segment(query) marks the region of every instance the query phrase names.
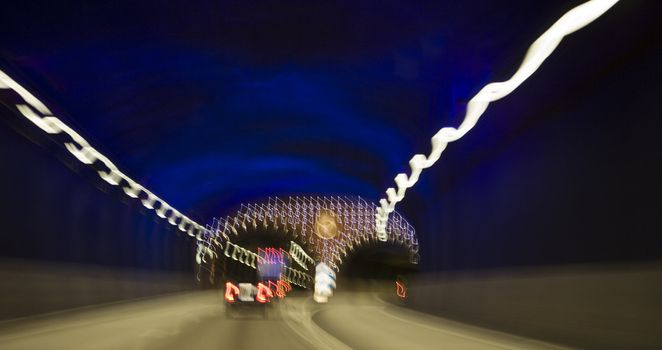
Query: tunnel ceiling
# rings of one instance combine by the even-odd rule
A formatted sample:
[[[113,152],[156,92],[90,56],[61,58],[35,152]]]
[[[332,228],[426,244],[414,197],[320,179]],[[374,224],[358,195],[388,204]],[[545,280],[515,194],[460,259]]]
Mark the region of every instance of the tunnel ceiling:
[[[298,1],[241,2],[237,1],[180,2],[146,2],[93,3],[14,2],[8,9],[0,44],[2,63],[64,118],[128,173],[177,207],[206,219],[245,200],[276,194],[317,193],[350,193],[376,199],[389,179],[404,168],[413,151],[427,151],[427,140],[434,127],[455,122],[462,104],[483,82],[516,64],[512,62],[533,37],[574,2],[538,4],[473,1],[454,5],[448,2],[337,2],[320,4]],[[520,25],[506,29],[503,24],[514,21]]]
[[[467,101],[486,83],[507,78],[519,63],[528,45],[562,14],[582,1],[346,1],[320,2],[282,1],[157,1],[69,2],[35,1],[4,4],[0,40],[0,67],[40,97],[57,114],[132,177],[191,217],[202,222],[224,214],[244,202],[260,200],[270,195],[353,194],[376,202],[397,173],[405,171],[411,154],[429,152],[429,139],[439,127],[458,124]],[[457,178],[532,125],[530,118],[541,109],[557,105],[568,98],[567,90],[593,89],[585,83],[604,73],[642,44],[634,39],[650,31],[652,19],[642,18],[637,28],[624,28],[640,1],[617,4],[614,11],[565,41],[549,61],[522,88],[520,98],[506,99],[487,113],[470,136],[449,148],[446,164],[426,176],[399,209],[418,228],[440,218],[430,205],[455,178],[448,177],[447,164],[454,164]],[[608,35],[613,45],[589,45]],[[574,107],[560,107],[559,114]]]

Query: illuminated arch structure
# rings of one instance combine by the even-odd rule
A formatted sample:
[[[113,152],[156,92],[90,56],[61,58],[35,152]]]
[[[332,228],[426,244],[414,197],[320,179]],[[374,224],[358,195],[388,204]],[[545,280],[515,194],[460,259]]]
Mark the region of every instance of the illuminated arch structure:
[[[374,224],[377,206],[357,196],[297,196],[284,199],[269,197],[267,201],[259,203],[242,204],[236,215],[215,219],[208,227],[207,248],[216,251],[218,256],[225,255],[253,267],[258,259],[257,255],[233,244],[233,239],[245,233],[251,228],[256,229],[260,226],[291,234],[298,243],[318,262],[324,262],[337,271],[344,258],[356,248],[369,243],[385,243],[378,239]],[[416,264],[419,259],[419,247],[414,228],[398,213],[394,211],[386,228],[388,242],[403,246],[408,250],[411,263]],[[296,255],[292,253],[294,260],[298,260]],[[300,265],[305,268],[305,263]]]

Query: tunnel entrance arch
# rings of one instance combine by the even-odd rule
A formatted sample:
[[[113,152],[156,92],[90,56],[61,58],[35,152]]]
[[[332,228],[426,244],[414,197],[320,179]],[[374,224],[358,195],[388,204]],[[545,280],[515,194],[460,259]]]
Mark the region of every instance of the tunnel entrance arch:
[[[227,248],[229,243],[236,241],[242,236],[260,228],[289,237],[300,246],[317,262],[323,262],[337,271],[344,260],[355,250],[363,245],[372,244],[377,245],[381,243],[375,231],[375,217],[378,207],[358,196],[295,196],[286,198],[270,197],[264,201],[242,205],[235,215],[214,219],[209,232],[219,251]],[[419,258],[419,248],[414,228],[398,213],[394,211],[387,225],[387,244],[395,244],[406,248],[409,254],[409,262],[417,265]]]

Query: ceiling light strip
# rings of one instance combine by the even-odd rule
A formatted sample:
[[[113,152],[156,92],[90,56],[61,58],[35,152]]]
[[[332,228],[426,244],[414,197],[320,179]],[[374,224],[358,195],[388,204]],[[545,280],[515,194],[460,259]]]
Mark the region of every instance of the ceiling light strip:
[[[390,212],[394,211],[395,205],[404,198],[407,189],[413,187],[418,180],[422,170],[431,167],[440,157],[448,143],[458,140],[473,128],[490,103],[508,95],[520,85],[538,69],[543,62],[556,48],[565,36],[587,25],[598,18],[614,5],[619,0],[591,0],[572,9],[566,13],[558,20],[530,46],[520,66],[513,76],[507,81],[490,83],[485,86],[469,101],[463,122],[458,128],[446,127],[439,130],[431,139],[432,150],[429,156],[418,154],[414,155],[409,162],[412,174],[399,173],[394,180],[398,189],[390,188],[386,190],[386,199],[382,198],[376,214],[376,231],[380,240],[387,240],[386,228]]]
[[[67,134],[72,141],[64,143],[66,149],[84,164],[91,165],[98,161],[102,163],[109,170],[102,170],[98,171],[99,176],[108,183],[114,186],[120,186],[127,196],[140,199],[144,207],[148,209],[155,209],[157,215],[166,220],[172,225],[191,236],[201,240],[205,228],[174,208],[165,201],[123,173],[105,156],[92,147],[85,139],[58,118],[38,99],[26,89],[0,70],[0,89],[10,89],[14,91],[24,100],[25,104],[16,104],[17,111],[27,119],[48,134]]]

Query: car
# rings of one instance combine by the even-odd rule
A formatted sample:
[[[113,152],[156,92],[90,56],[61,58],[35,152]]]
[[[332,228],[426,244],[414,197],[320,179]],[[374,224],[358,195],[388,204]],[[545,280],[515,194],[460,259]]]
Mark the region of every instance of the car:
[[[224,296],[226,307],[226,316],[231,317],[240,309],[261,308],[263,316],[267,317],[267,308],[275,294],[278,298],[283,298],[292,288],[288,282],[282,279],[284,270],[290,263],[289,254],[281,248],[258,248],[258,262],[256,268],[253,272],[241,274],[243,280],[240,284],[230,281],[226,281]],[[247,280],[257,280],[257,283],[248,282]]]
[[[260,281],[257,285],[250,283],[235,283],[228,281],[225,285],[225,290],[224,295],[226,310],[226,316],[232,318],[239,309],[260,308],[263,317],[267,318],[267,307],[273,297],[273,293],[269,287]]]

